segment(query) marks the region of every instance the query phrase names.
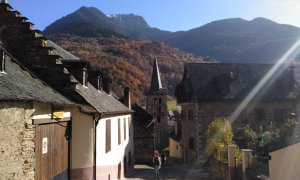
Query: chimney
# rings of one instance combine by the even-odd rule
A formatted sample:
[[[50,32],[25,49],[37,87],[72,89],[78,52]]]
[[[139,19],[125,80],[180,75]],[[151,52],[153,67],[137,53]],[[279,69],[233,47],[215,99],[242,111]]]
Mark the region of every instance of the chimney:
[[[7,0],[1,0],[1,3],[6,4],[8,3]]]
[[[111,89],[112,79],[108,76],[107,75],[102,78],[103,89],[107,94],[111,94]]]
[[[126,105],[130,110],[131,108],[131,97],[130,88],[129,87],[125,87],[124,90],[124,94],[123,101],[124,105]]]
[[[89,81],[98,91],[102,91],[102,79],[100,71],[90,71],[89,74],[88,79],[89,77]]]

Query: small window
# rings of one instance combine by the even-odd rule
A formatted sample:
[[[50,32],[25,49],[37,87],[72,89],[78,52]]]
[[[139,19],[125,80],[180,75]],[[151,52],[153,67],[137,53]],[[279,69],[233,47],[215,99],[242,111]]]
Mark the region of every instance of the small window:
[[[88,77],[87,72],[86,70],[83,70],[83,85],[87,87],[87,80],[88,78],[87,75]]]
[[[105,150],[107,154],[111,149],[111,120],[106,120],[106,150]]]
[[[162,104],[162,100],[163,99],[159,98],[159,104]]]
[[[181,113],[181,119],[182,121],[185,120],[185,110],[182,110]]]
[[[189,138],[189,149],[194,149],[194,138]]]
[[[126,133],[127,135],[126,127],[127,129],[126,124],[126,119],[125,117],[123,121],[124,131],[124,140],[126,140]]]
[[[131,137],[131,124],[130,117],[128,117],[128,125],[129,137]]]
[[[118,143],[120,146],[121,142],[121,120],[122,119],[118,118]]]
[[[192,121],[194,117],[193,115],[193,111],[191,110],[189,110],[188,113],[189,120]]]
[[[154,104],[157,104],[157,98],[154,98]]]
[[[130,167],[131,163],[131,151],[129,151],[128,154],[128,164]]]
[[[255,109],[255,120],[257,121],[261,121],[265,120],[265,113],[264,109]]]
[[[159,105],[158,110],[158,112],[161,113],[161,107]]]
[[[0,64],[1,62],[0,67],[0,72],[4,72],[5,70],[5,54],[3,50],[1,48],[0,50]]]
[[[160,123],[161,121],[161,120],[160,116],[157,116],[157,123]]]
[[[288,119],[290,114],[290,109],[275,109],[274,112],[274,121],[279,122],[281,122]]]

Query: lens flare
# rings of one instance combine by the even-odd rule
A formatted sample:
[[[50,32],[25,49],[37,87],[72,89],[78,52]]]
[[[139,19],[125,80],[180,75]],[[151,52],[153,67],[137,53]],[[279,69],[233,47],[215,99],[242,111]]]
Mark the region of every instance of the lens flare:
[[[232,124],[235,121],[240,114],[245,108],[253,99],[262,88],[262,87],[268,83],[269,83],[270,79],[276,75],[277,76],[278,76],[282,73],[282,69],[279,69],[286,63],[288,63],[292,61],[296,57],[300,50],[300,39],[296,42],[295,42],[293,46],[282,56],[266,74],[259,82],[251,91],[246,97],[238,106],[234,111],[229,118],[229,120]]]

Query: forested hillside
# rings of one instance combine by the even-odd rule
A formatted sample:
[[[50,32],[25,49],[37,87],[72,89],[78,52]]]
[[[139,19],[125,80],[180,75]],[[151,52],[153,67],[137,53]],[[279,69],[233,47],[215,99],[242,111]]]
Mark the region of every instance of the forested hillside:
[[[107,36],[85,37],[74,34],[58,34],[48,37],[68,51],[82,59],[89,61],[91,64],[93,69],[108,69],[112,74],[114,82],[113,87],[118,96],[122,94],[122,88],[126,86],[130,87],[133,93],[134,100],[143,102],[143,94],[149,90],[153,59],[157,57],[162,77],[162,82],[165,87],[169,89],[170,94],[173,94],[175,86],[181,79],[184,66],[184,63],[189,62],[194,62],[215,61],[212,59],[206,59],[202,57],[186,53],[162,43],[147,41],[133,40],[118,36]]]

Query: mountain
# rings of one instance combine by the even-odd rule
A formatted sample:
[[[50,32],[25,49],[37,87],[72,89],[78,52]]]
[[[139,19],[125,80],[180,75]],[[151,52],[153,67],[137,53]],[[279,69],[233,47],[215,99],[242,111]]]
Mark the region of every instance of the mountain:
[[[87,24],[92,25],[100,29],[107,31],[112,31],[118,34],[129,37],[137,39],[149,39],[147,40],[158,38],[170,34],[170,32],[160,30],[156,28],[151,28],[144,19],[143,17],[132,14],[105,15],[105,14],[96,8],[92,7],[82,7],[74,12],[56,21],[50,25],[46,27],[43,33],[44,35],[55,34],[63,32],[69,32],[70,29],[74,29],[78,27],[83,28],[90,28],[87,26],[82,26],[82,24]],[[102,36],[102,34],[100,31],[99,35]]]
[[[49,35],[48,37],[62,47],[78,57],[90,62],[92,70],[106,70],[113,78],[113,88],[117,95],[122,96],[122,88],[129,86],[133,94],[134,101],[140,102],[144,102],[143,95],[150,89],[150,81],[153,61],[155,56],[158,59],[162,82],[164,87],[168,88],[170,94],[174,94],[175,85],[180,82],[183,73],[184,63],[191,62],[203,62],[214,61],[213,59],[205,58],[184,52],[176,48],[171,47],[164,43],[150,41],[129,39],[125,37],[117,36],[83,36],[65,32]]]
[[[165,31],[155,28],[150,27],[143,17],[131,14],[106,15],[96,8],[90,7],[82,7],[73,13],[66,16],[49,25],[43,32],[45,35],[73,31],[79,27],[84,35],[97,34],[103,37],[103,33],[109,35],[116,34],[136,39],[151,40],[164,42],[188,52],[203,56],[210,56],[222,62],[249,62],[264,63],[273,62],[282,56],[296,40],[300,38],[300,28],[288,25],[280,24],[264,18],[256,18],[250,21],[244,20],[239,18],[227,19],[212,22],[197,28],[186,31],[173,32]],[[298,55],[297,59],[300,59],[300,55]],[[78,34],[79,32],[74,32]]]
[[[248,62],[265,63],[272,62],[280,58],[300,37],[300,29],[289,25],[278,24],[270,20],[262,18],[256,18],[250,21],[245,20],[238,18],[233,19],[228,19],[212,22],[198,28],[192,29],[188,31],[178,32],[173,33],[171,36],[161,40],[188,52],[205,56],[211,56],[222,62]]]

